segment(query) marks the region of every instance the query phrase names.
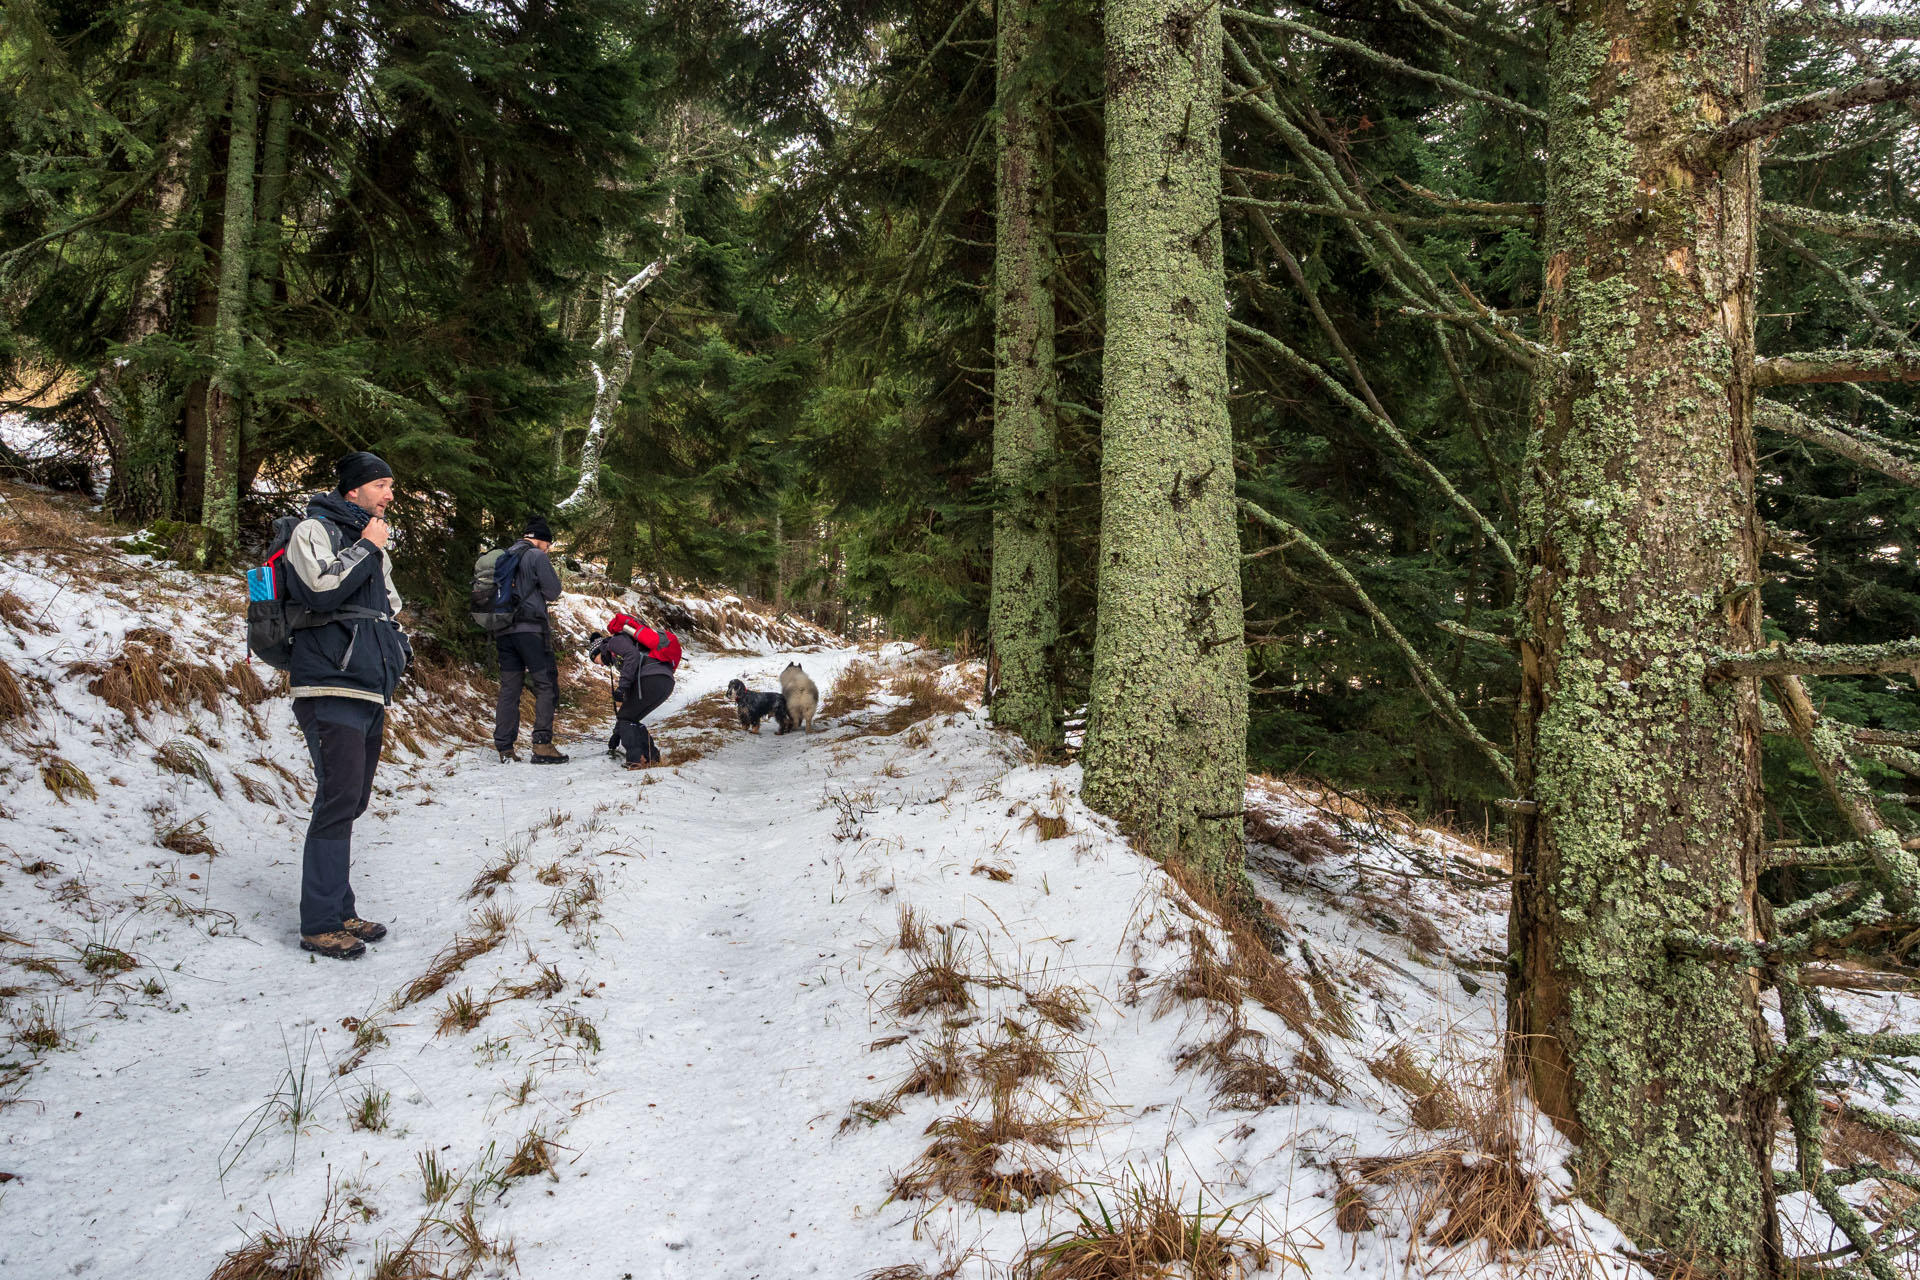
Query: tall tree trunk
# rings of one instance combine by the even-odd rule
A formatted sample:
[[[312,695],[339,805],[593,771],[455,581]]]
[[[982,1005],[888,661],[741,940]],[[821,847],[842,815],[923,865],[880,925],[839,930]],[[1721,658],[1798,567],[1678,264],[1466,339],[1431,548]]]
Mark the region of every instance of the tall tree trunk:
[[[254,225],[254,174],[258,136],[258,68],[249,51],[236,51],[217,307],[212,344],[214,364],[208,395],[202,522],[214,538],[214,557],[229,554],[237,542],[243,343]]]
[[[172,317],[171,276],[180,258],[171,246],[183,223],[190,186],[192,158],[206,124],[203,111],[191,108],[164,148],[154,191],[152,234],[162,242],[135,285],[120,353],[101,376],[94,399],[107,435],[111,464],[105,507],[118,519],[142,523],[173,513],[176,457],[179,446],[178,404],[169,370],[145,364],[140,354],[142,344],[168,330]]]
[[[1106,13],[1108,208],[1099,598],[1083,789],[1088,802],[1136,831],[1156,855],[1184,857],[1219,878],[1237,875],[1242,853],[1247,695],[1231,430],[1228,415],[1218,127],[1222,51],[1219,8],[1209,0],[1107,0]]]
[[[989,629],[998,672],[991,708],[995,723],[1018,732],[1032,747],[1052,749],[1062,742],[1055,656],[1059,627],[1057,506],[1053,486],[1056,445],[1052,271],[1051,150],[1043,78],[1036,76],[1034,53],[1042,28],[1032,0],[1000,0],[997,10],[998,188],[995,265],[994,510]]]
[[[1761,837],[1759,710],[1753,681],[1703,682],[1704,667],[1716,650],[1750,648],[1759,634],[1752,397],[1756,160],[1749,147],[1719,159],[1697,149],[1698,139],[1756,102],[1762,48],[1761,5],[1745,0],[1706,9],[1672,0],[1574,0],[1546,12],[1551,34],[1546,318],[1553,355],[1541,363],[1523,509],[1528,544],[1517,759],[1523,793],[1535,806],[1517,821],[1509,1013],[1512,1053],[1541,1108],[1579,1141],[1583,1193],[1644,1246],[1668,1249],[1698,1270],[1738,1277],[1769,1274],[1778,1258],[1770,1164],[1774,1103],[1761,1080],[1768,1049],[1754,972],[1733,964],[1671,956],[1665,940],[1678,932],[1751,939]]]

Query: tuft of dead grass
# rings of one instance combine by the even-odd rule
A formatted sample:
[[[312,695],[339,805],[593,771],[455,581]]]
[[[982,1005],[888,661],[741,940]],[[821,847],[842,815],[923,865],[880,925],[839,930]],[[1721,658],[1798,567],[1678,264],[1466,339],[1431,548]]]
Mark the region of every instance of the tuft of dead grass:
[[[335,1190],[331,1185],[316,1221],[303,1231],[289,1231],[276,1221],[266,1225],[225,1256],[209,1275],[208,1280],[325,1280],[336,1261],[347,1251],[349,1240],[347,1213],[336,1201]]]
[[[405,987],[393,1007],[402,1008],[426,999],[438,993],[457,971],[473,959],[492,950],[505,940],[511,928],[512,916],[496,906],[489,906],[474,916],[475,932],[458,936],[432,960],[427,970]]]
[[[534,1176],[544,1173],[554,1180],[558,1181],[553,1154],[554,1140],[537,1129],[530,1130],[524,1135],[511,1158],[501,1172],[501,1180],[506,1181]]]
[[[270,691],[260,678],[255,668],[249,661],[239,661],[230,665],[226,673],[226,683],[233,696],[244,706],[255,706],[272,696]]]
[[[1014,876],[1013,870],[1004,864],[992,862],[981,862],[974,865],[971,874],[978,876],[983,876],[995,882],[1003,883],[1010,881]]]
[[[163,744],[153,756],[153,762],[163,769],[177,775],[196,778],[210,788],[217,798],[223,798],[224,788],[204,753],[191,740],[176,736]]]
[[[1196,1195],[1191,1211],[1173,1187],[1169,1169],[1153,1182],[1132,1173],[1107,1194],[1095,1190],[1092,1206],[1073,1205],[1074,1226],[1028,1248],[1011,1270],[1016,1280],[1150,1280],[1155,1277],[1181,1276],[1194,1280],[1240,1280],[1278,1264],[1305,1265],[1289,1251],[1272,1246],[1261,1236],[1247,1235],[1246,1221],[1251,1211],[1230,1207],[1207,1211],[1203,1192]]]
[[[894,948],[904,952],[921,952],[927,949],[926,928],[914,907],[903,902],[898,909],[898,927]]]
[[[1290,822],[1277,811],[1256,805],[1247,807],[1244,822],[1248,841],[1267,845],[1305,865],[1310,865],[1326,857],[1342,858],[1350,852],[1337,834],[1320,820],[1311,818],[1298,822]]]
[[[841,719],[865,709],[870,703],[879,686],[879,673],[875,665],[864,659],[856,659],[845,666],[835,680],[821,707],[821,714]]]
[[[40,765],[39,771],[42,782],[62,803],[70,803],[69,796],[79,795],[91,800],[97,800],[99,794],[87,774],[77,765],[63,757],[55,755],[50,757]]]
[[[1027,993],[1024,1005],[1045,1022],[1063,1031],[1077,1034],[1086,1027],[1090,1008],[1084,988],[1063,983]]]
[[[1216,1102],[1225,1110],[1255,1111],[1293,1101],[1298,1093],[1288,1075],[1268,1056],[1266,1035],[1245,1025],[1236,1012],[1221,1032],[1182,1051],[1176,1062],[1176,1071],[1201,1070],[1208,1073],[1214,1085]]]
[[[1552,1188],[1527,1159],[1512,1085],[1498,1061],[1464,1065],[1448,1080],[1407,1054],[1386,1054],[1382,1077],[1404,1092],[1424,1092],[1429,1120],[1440,1120],[1443,1112],[1454,1139],[1403,1154],[1343,1160],[1335,1168],[1341,1182],[1368,1201],[1349,1212],[1350,1220],[1371,1219],[1373,1211],[1397,1210],[1406,1216],[1412,1237],[1449,1249],[1479,1241],[1496,1260],[1563,1242],[1547,1221],[1540,1204]]]
[[[1411,1120],[1417,1127],[1428,1131],[1459,1128],[1471,1123],[1471,1111],[1451,1085],[1436,1074],[1430,1065],[1419,1060],[1408,1045],[1401,1043],[1368,1063],[1370,1074],[1397,1090],[1408,1100]]]
[[[910,971],[895,985],[891,1006],[900,1017],[912,1017],[927,1012],[950,1014],[965,1013],[973,1008],[974,1000],[968,988],[968,975],[963,967],[966,959],[965,949],[959,941],[959,930],[949,929],[941,938],[937,949],[908,952]]]
[[[220,855],[222,851],[207,833],[207,815],[201,814],[177,823],[157,828],[155,838],[161,846],[180,854],[212,858]]]
[[[919,725],[931,718],[964,711],[969,707],[965,699],[947,690],[934,670],[909,669],[895,674],[888,682],[888,692],[904,701],[886,711],[867,731],[875,736],[890,736]],[[927,744],[924,739],[907,743],[916,749]]]
[[[139,626],[128,631],[120,651],[107,660],[83,660],[67,665],[68,674],[91,676],[87,690],[117,710],[134,726],[157,709],[180,716],[196,703],[217,715],[228,688],[228,672],[176,654],[173,636],[156,628]]]
[[[31,706],[11,668],[4,659],[0,659],[0,727],[32,722],[34,718]]]
[[[1069,825],[1064,815],[1046,814],[1035,811],[1028,815],[1021,825],[1034,829],[1040,840],[1044,841],[1063,838],[1070,833]]]
[[[969,1115],[943,1117],[926,1130],[934,1140],[909,1168],[895,1177],[890,1193],[897,1199],[956,1199],[996,1212],[1020,1212],[1038,1200],[1057,1194],[1068,1185],[1050,1166],[1049,1154],[1064,1151],[1070,1123],[1062,1118],[1025,1116],[1015,1107],[1009,1093],[995,1092],[986,1121]]]
[[[499,860],[485,868],[477,874],[464,895],[465,899],[491,898],[498,888],[507,882],[526,854],[526,845],[516,843],[507,846]]]

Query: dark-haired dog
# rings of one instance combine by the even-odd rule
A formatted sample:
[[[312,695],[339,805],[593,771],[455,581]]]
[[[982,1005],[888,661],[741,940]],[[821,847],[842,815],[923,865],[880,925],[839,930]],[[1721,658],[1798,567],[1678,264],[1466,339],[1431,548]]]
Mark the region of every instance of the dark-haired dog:
[[[758,733],[761,719],[771,716],[776,724],[776,734],[784,734],[794,726],[784,694],[749,690],[741,679],[734,679],[728,683],[728,689],[736,705],[740,724],[751,732]]]

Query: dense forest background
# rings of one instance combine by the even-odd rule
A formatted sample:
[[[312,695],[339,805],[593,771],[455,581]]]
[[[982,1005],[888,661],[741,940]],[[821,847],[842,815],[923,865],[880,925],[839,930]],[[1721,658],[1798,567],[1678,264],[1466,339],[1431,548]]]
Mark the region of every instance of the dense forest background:
[[[211,528],[242,548],[350,447],[387,455],[401,476],[401,569],[418,608],[458,648],[457,600],[473,550],[575,494],[588,441],[604,462],[592,500],[569,503],[569,551],[612,568],[733,583],[826,621],[978,646],[986,639],[992,524],[995,23],[983,4],[365,3],[10,2],[0,68],[11,90],[0,173],[0,360],[13,406],[54,425],[72,452],[107,462],[109,509],[129,525]],[[1325,560],[1246,527],[1251,760],[1484,827],[1506,784],[1410,680],[1402,636],[1488,740],[1508,743],[1519,675],[1510,655],[1530,373],[1502,342],[1539,324],[1546,73],[1540,32],[1518,5],[1461,10],[1439,0],[1339,0],[1261,25],[1234,22],[1221,136],[1235,464],[1240,491],[1317,543]],[[1099,495],[1105,154],[1099,6],[1046,2],[1028,74],[1044,87],[1052,213],[1061,638],[1054,656],[1068,706],[1086,701],[1093,630]],[[1919,621],[1911,486],[1800,439],[1769,433],[1758,495],[1768,526],[1766,616],[1781,635],[1833,643],[1910,635]],[[1781,348],[1899,347],[1912,335],[1916,245],[1773,221],[1764,228],[1760,339]],[[1796,129],[1764,161],[1769,199],[1897,221],[1912,218],[1913,133],[1898,102]],[[1902,459],[1913,458],[1911,389],[1833,383],[1794,394]],[[1809,767],[1785,752],[1769,764],[1774,835],[1832,831]],[[1810,90],[1853,74],[1848,51],[1787,32],[1768,42],[1768,81]],[[1825,681],[1820,692],[1864,724],[1916,730],[1911,700],[1866,677]],[[632,363],[611,399],[594,391],[618,346]],[[651,268],[643,284],[605,325],[613,290]]]

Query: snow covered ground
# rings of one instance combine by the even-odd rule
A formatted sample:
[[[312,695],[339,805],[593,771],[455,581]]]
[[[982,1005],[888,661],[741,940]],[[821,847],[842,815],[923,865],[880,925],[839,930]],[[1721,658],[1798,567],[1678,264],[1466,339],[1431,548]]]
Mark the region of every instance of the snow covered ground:
[[[981,670],[902,645],[863,651],[762,621],[743,602],[677,601],[703,622],[657,730],[668,764],[630,773],[601,754],[608,713],[591,674],[578,679],[563,768],[496,763],[470,691],[409,689],[372,809],[357,827],[355,884],[362,911],[393,928],[360,962],[320,961],[297,950],[294,913],[308,765],[285,698],[246,701],[236,587],[126,559],[28,551],[0,558],[0,655],[31,709],[0,724],[0,1275],[199,1276],[251,1260],[345,1276],[760,1277],[1001,1274],[1030,1250],[1155,1192],[1206,1220],[1249,1273],[1374,1276],[1483,1257],[1476,1239],[1408,1248],[1448,1219],[1450,1189],[1493,1170],[1519,1215],[1506,1233],[1551,1232],[1553,1272],[1627,1275],[1612,1229],[1569,1196],[1561,1142],[1498,1089],[1498,982],[1485,971],[1504,934],[1499,865],[1471,844],[1264,779],[1250,787],[1255,874],[1286,959],[1274,962],[1078,803],[1076,767],[1033,764],[975,708]],[[714,696],[735,676],[764,689],[797,657],[829,696],[820,733],[748,735]],[[574,626],[605,615],[607,600],[571,596]]]

